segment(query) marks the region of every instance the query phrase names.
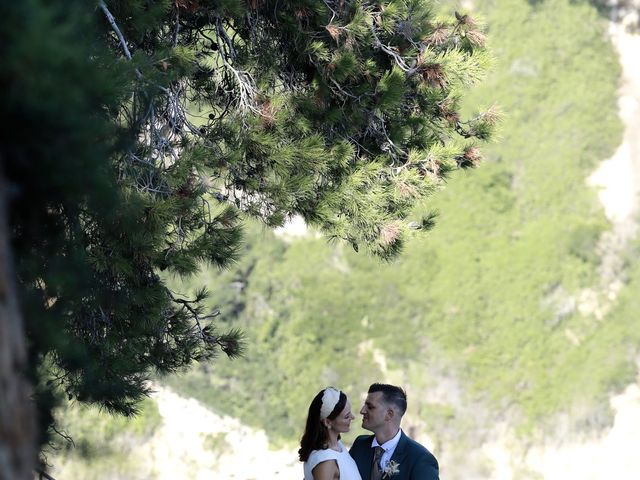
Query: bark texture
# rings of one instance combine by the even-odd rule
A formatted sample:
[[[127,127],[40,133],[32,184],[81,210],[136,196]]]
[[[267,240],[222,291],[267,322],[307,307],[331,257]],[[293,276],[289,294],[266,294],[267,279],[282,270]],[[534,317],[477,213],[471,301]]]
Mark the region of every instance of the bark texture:
[[[0,158],[0,480],[13,480],[32,479],[37,456],[35,407],[30,397],[31,388],[23,374],[26,360],[26,346],[22,318],[20,313],[12,266],[7,201],[7,186],[1,170],[2,162]]]

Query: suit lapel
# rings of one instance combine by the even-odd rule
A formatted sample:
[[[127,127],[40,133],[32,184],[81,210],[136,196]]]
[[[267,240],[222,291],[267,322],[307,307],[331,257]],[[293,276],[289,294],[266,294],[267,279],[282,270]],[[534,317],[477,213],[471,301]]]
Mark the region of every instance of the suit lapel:
[[[373,456],[374,452],[372,447],[373,435],[364,440],[363,445],[363,449],[361,450],[360,461],[356,461],[356,464],[359,464],[362,480],[369,480],[371,475],[371,469],[373,460]]]
[[[368,453],[366,457],[366,476],[361,480],[369,480],[371,477],[371,470],[373,462],[374,453],[374,449],[372,448],[372,444],[374,436],[372,435],[367,441],[367,451]]]
[[[373,435],[361,439],[354,444],[350,452],[352,457],[358,467],[362,480],[369,480],[371,477],[371,464],[373,461],[373,448],[371,448],[371,442],[373,442]]]
[[[401,436],[399,441],[393,454],[390,460],[398,464],[399,466],[399,475],[398,479],[404,478],[403,461],[407,453],[406,450],[406,446],[408,442],[406,435],[401,431]]]

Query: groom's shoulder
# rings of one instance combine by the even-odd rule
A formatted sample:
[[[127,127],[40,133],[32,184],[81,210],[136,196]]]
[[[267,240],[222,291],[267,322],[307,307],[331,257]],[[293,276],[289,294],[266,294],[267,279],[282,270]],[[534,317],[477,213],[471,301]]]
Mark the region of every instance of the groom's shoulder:
[[[366,434],[362,435],[359,435],[354,441],[354,443],[359,442],[367,442],[371,443],[373,439],[374,435],[370,434]]]
[[[359,436],[353,441],[352,448],[358,448],[356,447],[366,446],[370,447],[373,439],[373,435],[368,435],[364,434],[366,435],[361,435]]]
[[[424,446],[416,441],[405,435],[406,442],[404,442],[403,447],[408,460],[412,465],[412,478],[435,480],[439,480],[439,465],[435,456]]]
[[[416,454],[424,455],[435,458],[433,455],[426,447],[410,437],[406,436],[407,443],[405,447],[412,451]]]

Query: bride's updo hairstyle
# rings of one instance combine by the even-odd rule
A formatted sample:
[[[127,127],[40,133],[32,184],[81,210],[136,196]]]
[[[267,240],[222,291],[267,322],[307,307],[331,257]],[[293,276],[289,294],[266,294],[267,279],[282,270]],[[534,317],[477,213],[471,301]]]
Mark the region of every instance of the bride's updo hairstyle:
[[[347,397],[343,392],[331,387],[327,387],[319,392],[312,401],[309,408],[305,430],[300,443],[301,447],[298,451],[300,461],[304,462],[308,460],[310,453],[314,450],[318,450],[328,448],[329,436],[328,430],[323,421],[325,419],[334,420],[342,411],[346,407]]]

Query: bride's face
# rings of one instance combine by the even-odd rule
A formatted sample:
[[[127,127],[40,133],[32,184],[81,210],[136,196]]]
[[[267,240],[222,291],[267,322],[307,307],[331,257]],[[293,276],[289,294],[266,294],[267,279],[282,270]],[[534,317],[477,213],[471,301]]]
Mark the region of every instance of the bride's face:
[[[345,407],[335,419],[329,421],[330,424],[333,430],[337,431],[339,433],[344,433],[349,431],[350,427],[351,421],[355,418],[351,410],[351,405],[349,401],[347,401]]]

